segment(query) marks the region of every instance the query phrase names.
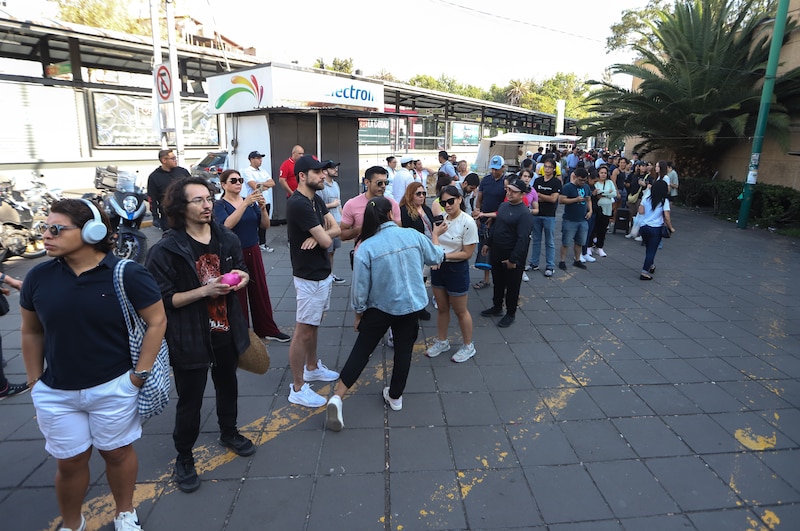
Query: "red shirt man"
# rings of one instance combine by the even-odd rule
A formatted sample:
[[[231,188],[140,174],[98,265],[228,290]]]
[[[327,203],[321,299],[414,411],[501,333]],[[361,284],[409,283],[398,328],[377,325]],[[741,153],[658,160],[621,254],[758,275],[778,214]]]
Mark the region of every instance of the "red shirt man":
[[[291,157],[284,161],[280,167],[279,176],[279,180],[280,184],[286,192],[287,198],[291,196],[297,188],[298,184],[294,169],[295,162],[304,155],[304,148],[299,145],[295,145],[292,150]]]

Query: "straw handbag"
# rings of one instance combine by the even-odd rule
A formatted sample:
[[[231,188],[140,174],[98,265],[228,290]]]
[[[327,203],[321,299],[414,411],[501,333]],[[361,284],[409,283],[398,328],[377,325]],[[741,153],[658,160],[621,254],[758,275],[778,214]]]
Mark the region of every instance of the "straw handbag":
[[[249,372],[260,374],[266,373],[270,366],[270,358],[266,346],[260,338],[255,333],[252,329],[249,329],[250,347],[239,356],[238,367]]]

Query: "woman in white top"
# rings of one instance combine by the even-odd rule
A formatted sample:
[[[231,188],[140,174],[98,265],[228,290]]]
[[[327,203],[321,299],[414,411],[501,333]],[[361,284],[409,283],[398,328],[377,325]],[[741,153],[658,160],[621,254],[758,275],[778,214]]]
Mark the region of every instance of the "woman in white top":
[[[654,258],[662,238],[662,231],[665,225],[671,234],[675,232],[670,220],[670,209],[668,197],[669,191],[667,183],[663,180],[658,180],[653,184],[649,195],[642,200],[638,211],[643,217],[639,232],[646,247],[646,254],[642,270],[640,274],[640,280],[652,280],[652,275],[655,271]]]
[[[599,209],[595,222],[596,250],[597,255],[601,257],[606,257],[607,255],[604,250],[605,239],[610,220],[612,215],[614,202],[619,197],[619,193],[613,180],[609,179],[608,167],[602,164],[597,171],[599,180],[595,185],[595,189],[599,198],[597,202]]]
[[[453,185],[442,187],[439,200],[444,209],[445,220],[441,223],[447,227],[443,234],[438,226],[432,236],[433,243],[445,249],[445,261],[438,267],[431,267],[431,285],[438,305],[437,314],[437,341],[425,352],[428,357],[435,357],[451,348],[447,335],[450,319],[451,306],[459,322],[464,345],[451,357],[452,361],[460,363],[466,361],[475,355],[476,351],[472,341],[472,318],[467,307],[468,292],[470,287],[469,268],[469,261],[479,240],[477,226],[473,218],[464,212],[463,197]]]

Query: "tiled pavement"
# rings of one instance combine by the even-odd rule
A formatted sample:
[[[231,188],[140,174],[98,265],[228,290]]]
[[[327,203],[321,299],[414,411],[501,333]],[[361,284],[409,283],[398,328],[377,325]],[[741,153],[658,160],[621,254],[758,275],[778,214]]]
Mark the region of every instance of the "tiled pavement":
[[[435,338],[435,320],[423,323],[401,412],[388,411],[381,400],[392,350],[380,346],[356,387],[343,401],[346,428],[339,434],[323,430],[324,413],[288,404],[288,345],[271,344],[272,367],[266,375],[240,374],[240,428],[258,442],[258,452],[250,458],[239,458],[217,446],[213,398],[203,408],[204,426],[195,452],[203,481],[200,491],[187,495],[179,492],[170,481],[174,451],[171,442],[174,400],[167,413],[144,424],[144,437],[135,444],[140,458],[137,505],[145,530],[548,529],[553,530],[794,530],[800,528],[800,290],[798,281],[798,242],[758,230],[746,230],[682,208],[672,211],[678,231],[658,255],[654,282],[637,280],[644,248],[618,234],[608,236],[607,257],[589,265],[589,271],[557,271],[552,279],[533,272],[523,288],[516,324],[507,329],[497,329],[492,320],[477,313],[490,305],[491,290],[470,291],[478,355],[460,366],[444,355],[430,361],[421,353]],[[53,489],[54,461],[47,457],[28,394],[0,402],[0,529],[31,530],[56,529],[59,515]],[[334,287],[331,308],[320,330],[319,353],[329,368],[342,366],[356,337],[349,308],[347,245],[336,256],[336,272],[348,278],[348,285]],[[295,305],[284,227],[275,227],[268,233],[277,252],[265,255],[276,320],[289,333],[292,327]],[[85,509],[91,529],[110,529],[113,509],[100,458],[94,456]],[[12,381],[22,380],[18,310],[0,320],[8,372]],[[20,277],[33,264],[16,258],[5,270]],[[454,318],[449,331],[453,352],[461,344]],[[325,395],[331,386],[316,386]]]

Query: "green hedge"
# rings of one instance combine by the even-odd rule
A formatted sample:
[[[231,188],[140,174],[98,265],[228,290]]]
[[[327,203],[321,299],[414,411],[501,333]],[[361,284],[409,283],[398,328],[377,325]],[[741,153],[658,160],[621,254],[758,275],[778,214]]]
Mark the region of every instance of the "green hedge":
[[[757,183],[754,188],[749,220],[763,227],[787,227],[800,225],[800,192],[788,187]],[[689,177],[680,179],[679,198],[686,205],[691,207],[712,208],[715,215],[737,219],[741,204],[739,197],[743,190],[743,183],[735,181],[713,180]]]

